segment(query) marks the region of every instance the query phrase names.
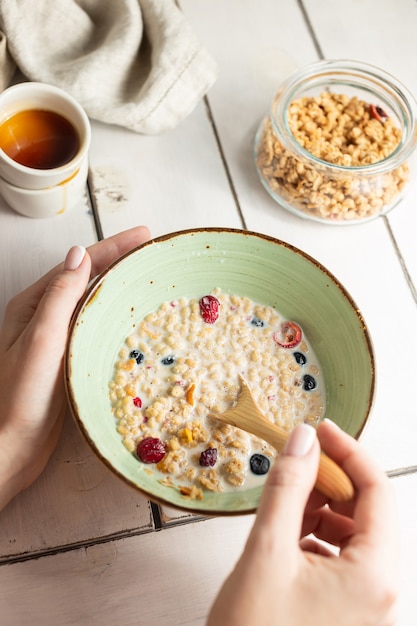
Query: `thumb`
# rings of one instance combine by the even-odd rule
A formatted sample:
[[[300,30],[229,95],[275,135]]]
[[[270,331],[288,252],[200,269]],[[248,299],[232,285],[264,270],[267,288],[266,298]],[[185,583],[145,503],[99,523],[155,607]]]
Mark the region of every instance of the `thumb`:
[[[80,246],[72,246],[67,255],[62,270],[55,274],[47,286],[43,295],[38,305],[31,321],[32,329],[36,329],[36,334],[41,342],[45,341],[44,333],[48,335],[48,343],[58,342],[64,346],[71,317],[78,302],[84,292],[90,278],[91,260],[84,247]]]
[[[307,424],[300,424],[291,433],[281,454],[274,463],[264,487],[254,527],[254,532],[270,532],[279,539],[285,536],[287,545],[290,550],[299,543],[304,513],[307,501],[316,481],[318,468],[320,447],[316,435],[316,429]]]

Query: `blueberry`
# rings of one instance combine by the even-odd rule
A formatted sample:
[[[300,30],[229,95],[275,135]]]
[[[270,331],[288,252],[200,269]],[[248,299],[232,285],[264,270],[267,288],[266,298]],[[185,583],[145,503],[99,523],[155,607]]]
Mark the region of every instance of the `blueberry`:
[[[270,460],[266,456],[256,453],[251,456],[250,461],[250,466],[251,470],[254,474],[261,475],[266,474],[270,467]]]
[[[164,357],[161,361],[162,364],[168,366],[173,364],[175,360],[173,356],[171,354],[170,356]]]
[[[293,353],[293,355],[297,363],[302,366],[306,364],[307,363],[307,359],[305,355],[302,353],[297,351]]]
[[[131,351],[129,357],[135,359],[137,364],[139,365],[140,364],[144,361],[144,354],[139,351],[140,350],[135,349]]]
[[[315,389],[317,385],[316,381],[314,377],[308,374],[305,374],[303,378],[303,386],[304,390],[309,391]]]
[[[251,325],[255,326],[256,327],[262,327],[264,326],[264,322],[259,318],[255,316],[256,317],[253,317],[251,321]]]

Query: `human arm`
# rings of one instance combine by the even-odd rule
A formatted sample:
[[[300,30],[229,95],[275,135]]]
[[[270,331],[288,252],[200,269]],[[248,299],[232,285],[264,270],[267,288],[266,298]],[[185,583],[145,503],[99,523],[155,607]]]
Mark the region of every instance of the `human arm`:
[[[72,314],[90,279],[96,276],[118,257],[149,238],[149,230],[145,227],[137,227],[104,240],[88,248],[86,253],[83,247],[75,246],[68,252],[65,261],[53,269],[28,288],[16,296],[8,303],[0,333],[0,510],[4,507],[14,496],[34,482],[44,468],[58,441],[67,407],[63,373],[63,360],[69,324]]]

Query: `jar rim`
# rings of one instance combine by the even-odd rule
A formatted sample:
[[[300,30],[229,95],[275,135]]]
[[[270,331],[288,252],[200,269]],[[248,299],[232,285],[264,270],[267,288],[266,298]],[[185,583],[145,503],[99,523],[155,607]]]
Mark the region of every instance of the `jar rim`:
[[[410,90],[395,77],[379,67],[359,61],[346,59],[339,60],[322,60],[303,67],[293,73],[284,81],[274,99],[271,111],[271,121],[275,132],[285,148],[304,159],[313,162],[318,167],[345,174],[350,173],[369,175],[382,173],[400,165],[410,157],[417,144],[417,102]],[[331,85],[346,84],[358,88],[368,82],[367,91],[372,91],[371,87],[378,89],[385,94],[385,98],[390,103],[402,125],[402,136],[400,144],[386,157],[375,163],[352,166],[335,164],[316,156],[304,148],[297,140],[289,127],[288,120],[288,106],[296,98],[295,94],[308,86],[314,85],[318,86],[329,80],[332,75]],[[282,125],[278,124],[276,120],[282,120]]]

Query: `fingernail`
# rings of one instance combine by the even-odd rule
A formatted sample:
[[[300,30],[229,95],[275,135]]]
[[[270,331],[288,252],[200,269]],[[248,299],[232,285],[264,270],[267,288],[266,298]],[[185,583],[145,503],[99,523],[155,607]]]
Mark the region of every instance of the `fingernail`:
[[[333,421],[328,418],[324,418],[323,421],[324,422],[334,429],[336,430],[340,430],[340,427]]]
[[[77,245],[72,247],[68,252],[64,262],[64,270],[76,270],[80,265],[85,255],[86,249],[82,246]]]
[[[283,453],[285,455],[301,457],[306,455],[312,448],[316,436],[316,432],[315,428],[307,424],[304,423],[297,426],[293,431],[288,439],[284,448]]]

